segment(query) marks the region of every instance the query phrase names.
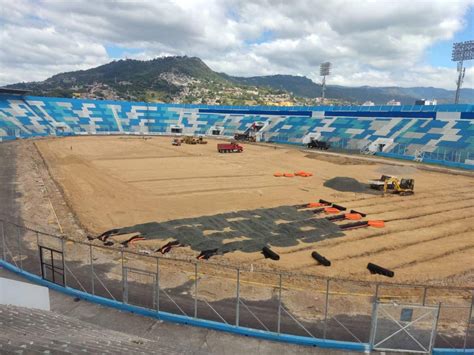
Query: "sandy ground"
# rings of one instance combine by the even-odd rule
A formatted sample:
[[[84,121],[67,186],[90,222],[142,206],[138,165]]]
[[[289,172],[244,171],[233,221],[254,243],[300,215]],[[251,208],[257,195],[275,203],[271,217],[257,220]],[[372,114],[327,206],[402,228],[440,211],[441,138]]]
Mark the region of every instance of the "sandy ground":
[[[328,317],[359,315],[370,317],[376,282],[408,283],[474,287],[473,244],[473,174],[455,172],[450,174],[432,171],[425,165],[408,166],[402,162],[362,157],[342,157],[309,153],[294,147],[246,145],[244,154],[217,154],[213,140],[206,146],[171,147],[169,138],[76,137],[64,139],[29,140],[6,143],[0,147],[12,147],[16,154],[16,179],[13,183],[22,223],[32,228],[82,241],[87,233],[98,233],[111,228],[152,221],[162,221],[227,212],[275,207],[325,199],[368,213],[370,219],[384,219],[387,223],[384,229],[369,228],[344,232],[345,236],[316,243],[301,243],[285,248],[272,247],[282,256],[279,262],[265,260],[261,254],[238,251],[197,263],[198,300],[226,302],[232,308],[236,293],[236,269],[223,266],[240,266],[240,296],[246,303],[258,301],[258,305],[248,305],[258,313],[261,301],[271,308],[279,296],[277,274],[265,271],[283,271],[281,297],[283,306],[301,320],[315,322],[324,318],[326,277],[331,276],[330,290]],[[160,289],[179,293],[178,302],[194,297],[196,251],[187,246],[173,250],[160,259]],[[383,173],[416,178],[416,195],[409,197],[388,196],[384,197],[366,193],[341,192],[323,186],[333,177],[349,177],[364,182]],[[470,289],[429,289],[426,295],[426,304],[457,306],[443,309],[438,323],[445,334],[463,336],[471,298]],[[121,254],[119,250],[102,246],[101,242],[93,241],[94,267],[107,287],[122,279]],[[165,241],[147,240],[124,249],[124,266],[156,273],[156,260],[148,256],[127,253],[149,251],[162,245]],[[380,300],[415,303],[422,302],[423,287],[388,285],[378,287]],[[89,246],[68,241],[64,245],[70,271],[68,283],[77,288],[71,275],[90,263]],[[370,275],[365,268],[369,260],[394,269],[396,276],[392,279]],[[128,273],[129,280],[140,283],[139,292],[151,295],[151,277]],[[307,170],[315,174],[309,178],[274,178],[274,171],[288,171]],[[316,265],[310,255],[315,249],[333,261],[330,269]],[[37,257],[35,232],[26,232],[24,238],[32,256]],[[40,244],[61,250],[61,240],[39,235]],[[10,220],[18,220],[12,205]],[[368,283],[342,280],[338,278],[372,281]],[[211,238],[217,234],[209,230],[204,237]],[[172,258],[185,259],[192,262],[178,261]],[[304,274],[320,276],[307,278]]]
[[[366,269],[367,262],[377,263],[396,271],[395,282],[427,282],[438,284],[474,285],[474,181],[473,177],[429,171],[412,167],[353,159],[322,156],[291,148],[244,144],[244,154],[217,154],[215,140],[206,145],[184,145],[173,148],[168,137],[154,137],[146,140],[133,137],[76,137],[71,138],[41,140],[35,143],[48,165],[51,174],[60,187],[81,225],[90,233],[99,233],[110,229],[154,221],[163,221],[235,211],[311,202],[323,198],[369,214],[368,219],[384,219],[387,223],[384,229],[367,228],[344,232],[346,236],[316,243],[299,243],[296,247],[274,249],[282,256],[279,262],[267,260],[259,253],[234,252],[212,258],[215,262],[261,266],[267,269],[293,271],[299,273],[369,280],[383,280],[369,274]],[[407,197],[391,195],[385,197],[366,193],[342,192],[323,186],[324,182],[335,177],[350,177],[362,182],[378,177],[383,173],[416,178],[415,195]],[[316,265],[310,254],[315,249],[333,262],[329,269]],[[314,173],[312,177],[275,178],[273,172],[292,172],[303,170]],[[184,255],[192,257],[194,252],[185,248],[174,250],[175,256]],[[158,247],[151,240],[142,244],[136,242],[137,249]]]

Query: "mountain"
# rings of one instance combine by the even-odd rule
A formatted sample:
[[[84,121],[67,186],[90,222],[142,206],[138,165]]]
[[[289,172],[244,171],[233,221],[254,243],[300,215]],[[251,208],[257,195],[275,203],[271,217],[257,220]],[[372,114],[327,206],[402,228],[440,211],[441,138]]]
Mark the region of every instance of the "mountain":
[[[258,86],[264,86],[271,87],[278,90],[283,90],[291,92],[296,96],[305,97],[321,97],[321,85],[315,83],[311,80],[305,77],[288,75],[273,75],[269,76],[245,77],[236,77],[228,76],[227,79],[240,84]]]
[[[307,100],[297,101],[288,93],[270,88],[242,85],[229,80],[227,76],[212,71],[201,59],[195,57],[179,56],[157,58],[149,61],[129,60],[119,60],[91,69],[58,74],[42,82],[33,82],[8,85],[7,88],[12,88],[30,90],[33,95],[75,97],[101,99],[146,101],[155,102],[171,102],[231,105],[303,104],[312,103]]]
[[[361,104],[369,100],[377,104],[384,104],[391,100],[399,101],[403,104],[414,104],[415,99],[437,99],[439,103],[449,103],[453,102],[455,94],[455,90],[448,90],[430,87],[414,87],[410,88],[394,87],[372,87],[368,86],[358,87],[348,87],[333,85],[327,85],[326,97],[348,101]],[[237,83],[248,85],[263,86],[290,92],[297,96],[304,97],[321,97],[321,85],[315,83],[311,80],[305,77],[288,75],[273,75],[271,76],[243,77],[227,77],[231,80]],[[466,103],[470,103],[474,102],[474,89],[468,88],[461,89],[460,102]]]
[[[215,72],[197,57],[179,56],[175,57],[164,57],[146,61],[128,59],[115,61],[91,69],[57,74],[44,81],[13,84],[5,87],[30,90],[33,95],[75,97],[101,99],[193,103],[232,105],[314,105],[320,103],[321,87],[322,86],[303,76],[281,75],[246,77],[237,77]],[[327,104],[337,104],[362,103],[369,100],[377,104],[384,104],[393,99],[405,104],[413,104],[417,98],[437,99],[439,103],[452,102],[454,95],[453,91],[435,88],[417,87],[410,88],[390,87],[349,87],[329,85],[326,92]],[[461,102],[474,102],[474,89],[462,89]]]
[[[119,60],[91,69],[58,74],[42,82],[21,83],[7,86],[7,87],[31,90],[34,94],[52,96],[57,95],[70,96],[74,93],[86,93],[92,96],[95,94],[100,97],[109,95],[125,99],[131,98],[140,99],[146,99],[147,93],[155,93],[164,101],[172,100],[173,96],[180,92],[182,86],[186,86],[196,78],[211,81],[223,81],[220,75],[214,72],[203,62],[199,58],[179,57],[164,57],[148,61],[130,60]]]

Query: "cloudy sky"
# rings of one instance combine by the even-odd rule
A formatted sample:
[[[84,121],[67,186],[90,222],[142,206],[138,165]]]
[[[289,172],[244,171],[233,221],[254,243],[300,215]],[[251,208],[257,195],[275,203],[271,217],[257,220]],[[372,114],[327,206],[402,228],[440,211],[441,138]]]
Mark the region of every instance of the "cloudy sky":
[[[433,86],[451,89],[455,87],[456,67],[450,60],[452,42],[474,39],[474,0],[289,0],[175,0],[136,1],[72,0],[54,1],[0,0],[0,85],[24,81],[43,80],[56,73],[94,67],[119,58],[149,59],[166,55],[184,55],[200,57],[214,70],[242,76],[281,74],[304,75],[318,82],[319,63],[331,60],[334,68],[328,83],[355,86],[363,85],[382,86]],[[473,87],[474,72],[471,60],[466,75],[465,87]]]

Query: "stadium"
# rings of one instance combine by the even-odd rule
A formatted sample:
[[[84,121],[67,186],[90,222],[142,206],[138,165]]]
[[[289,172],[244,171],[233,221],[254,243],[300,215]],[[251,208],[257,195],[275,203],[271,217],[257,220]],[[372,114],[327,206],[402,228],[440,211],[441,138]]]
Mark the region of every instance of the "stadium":
[[[473,275],[473,233],[474,105],[394,106],[237,107],[88,100],[28,96],[25,91],[2,89],[0,96],[0,158],[2,186],[13,186],[1,190],[0,227],[2,266],[39,283],[91,301],[156,318],[273,340],[356,351],[383,350],[442,353],[469,352],[474,348],[472,319]],[[387,186],[383,176],[416,181],[410,188]],[[223,147],[232,144],[243,147],[243,152],[223,154]],[[376,180],[389,192],[371,189],[369,181]],[[311,149],[313,142],[323,142],[324,149]]]

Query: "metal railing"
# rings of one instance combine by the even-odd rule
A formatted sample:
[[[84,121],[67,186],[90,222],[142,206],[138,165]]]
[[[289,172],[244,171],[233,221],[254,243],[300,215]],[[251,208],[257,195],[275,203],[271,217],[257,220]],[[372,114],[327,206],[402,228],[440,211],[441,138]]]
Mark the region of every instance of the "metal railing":
[[[385,148],[384,152],[394,155],[394,157],[407,158],[415,161],[417,157],[417,152],[422,153],[422,157],[421,161],[425,161],[442,164],[445,163],[456,163],[471,164],[474,159],[474,151],[467,149],[458,149],[439,146],[432,152],[423,150],[423,147],[415,144],[406,144],[396,142]],[[354,153],[359,153],[372,143],[370,140],[339,137],[323,137],[319,139],[329,142],[333,151],[344,151]],[[301,135],[285,134],[281,134],[277,133],[266,136],[266,141],[270,142],[303,145]]]
[[[430,152],[423,150],[421,146],[418,150],[423,152],[423,157],[422,161],[428,160],[441,162],[462,163],[466,163],[474,159],[474,154],[472,151],[464,149],[457,149],[441,147],[437,147],[434,151]],[[391,153],[400,156],[414,156],[416,151],[410,151],[409,145],[401,143],[396,143],[393,148],[389,149],[389,153]]]
[[[370,343],[374,303],[379,301],[422,306],[438,306],[439,316],[434,335],[434,347],[464,349],[474,348],[474,328],[471,322],[474,288],[372,282],[320,277],[309,275],[243,268],[192,259],[182,259],[155,255],[138,247],[118,248],[107,247],[97,240],[85,242],[47,233],[18,222],[14,223],[0,219],[0,258],[34,275],[43,276],[40,249],[54,250],[50,264],[61,265],[64,274],[60,284],[91,294],[156,311],[160,311],[270,332],[314,338],[366,343]]]

